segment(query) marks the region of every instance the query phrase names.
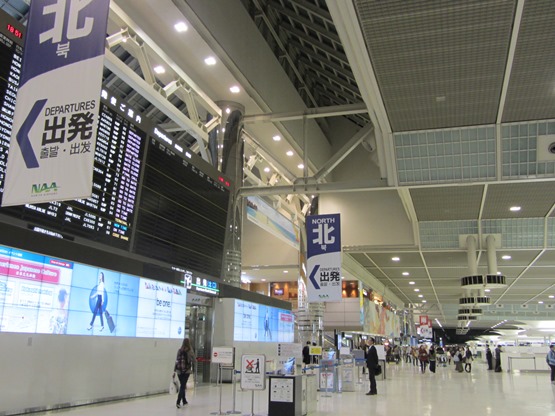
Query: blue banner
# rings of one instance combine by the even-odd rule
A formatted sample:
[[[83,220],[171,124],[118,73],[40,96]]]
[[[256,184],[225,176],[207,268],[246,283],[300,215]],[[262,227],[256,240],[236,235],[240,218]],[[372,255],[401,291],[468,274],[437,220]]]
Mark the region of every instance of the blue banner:
[[[109,0],[32,0],[30,7],[30,14],[25,43],[21,80],[15,110],[3,201],[3,206],[55,201],[90,197],[92,190],[92,176],[97,122],[109,4]]]
[[[334,302],[341,301],[342,297],[341,266],[341,241],[340,214],[310,216],[306,218],[307,244],[307,270],[308,276],[307,289],[309,302],[325,302],[330,301]]]

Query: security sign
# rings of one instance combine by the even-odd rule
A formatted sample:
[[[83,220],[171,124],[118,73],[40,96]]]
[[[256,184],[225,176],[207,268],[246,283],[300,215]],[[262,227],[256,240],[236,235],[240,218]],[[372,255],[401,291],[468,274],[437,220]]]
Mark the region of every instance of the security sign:
[[[341,263],[340,214],[331,214],[327,215],[308,216],[306,220],[307,236],[307,262],[308,280],[307,289],[309,302],[337,302],[342,300]]]

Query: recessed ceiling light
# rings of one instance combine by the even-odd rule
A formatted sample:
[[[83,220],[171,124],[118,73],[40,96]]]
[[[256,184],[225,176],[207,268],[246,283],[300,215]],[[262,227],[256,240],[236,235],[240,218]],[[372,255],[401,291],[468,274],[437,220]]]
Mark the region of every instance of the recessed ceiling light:
[[[512,257],[509,255],[503,255],[502,258],[504,260],[510,260]]]
[[[400,260],[400,258],[398,257],[392,257],[391,260],[395,262],[401,261]]]
[[[421,298],[424,296],[420,294],[419,293],[418,297]]]
[[[279,142],[281,140],[281,136],[279,135],[275,135],[272,137],[274,141]]]
[[[212,66],[216,64],[217,62],[215,58],[211,56],[210,56],[206,58],[205,57],[204,61],[206,65]]]
[[[163,66],[159,65],[153,68],[154,72],[158,74],[162,74],[165,73],[165,68]]]
[[[420,290],[417,288],[414,289],[415,292],[419,292]]]
[[[294,152],[290,150],[286,152],[286,155],[291,157],[292,155],[293,157]]]
[[[346,278],[343,276],[340,278],[343,280]]]
[[[261,281],[264,282],[267,280],[264,278],[262,278]]]
[[[411,274],[408,272],[402,272],[402,275],[404,276],[408,276]]]
[[[426,303],[427,301],[426,300],[422,300],[422,303]]]
[[[304,163],[303,165],[302,163],[297,166],[299,169],[304,169]]]
[[[499,270],[497,273],[497,275],[501,275],[502,274]]]
[[[519,206],[512,206],[511,208],[510,206],[510,211],[515,212],[517,212],[521,210],[521,207]]]
[[[177,32],[184,32],[188,30],[188,27],[186,23],[181,21],[175,24],[174,27]]]
[[[555,298],[555,296],[554,295],[550,295],[547,297],[551,298]]]
[[[542,301],[538,301],[538,304],[542,304],[545,302]]]
[[[269,167],[265,167],[264,170],[264,172],[269,173],[270,172],[270,168]]]
[[[228,106],[225,110],[226,115],[227,114],[230,114],[231,110]]]
[[[234,93],[235,94],[240,92],[240,90],[239,86],[234,86],[230,87],[230,92]]]
[[[483,290],[486,292],[490,292],[492,290],[488,289]]]
[[[410,281],[409,283],[410,285],[414,285],[416,283],[414,281]]]
[[[288,273],[288,270],[284,270],[283,273]]]

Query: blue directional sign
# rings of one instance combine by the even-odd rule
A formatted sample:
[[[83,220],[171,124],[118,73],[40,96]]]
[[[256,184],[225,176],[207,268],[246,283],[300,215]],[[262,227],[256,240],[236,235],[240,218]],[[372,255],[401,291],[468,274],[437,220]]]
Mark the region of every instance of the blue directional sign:
[[[309,216],[306,220],[307,238],[307,265],[309,278],[307,284],[308,302],[334,302],[341,301],[342,296],[341,269],[341,244],[340,221],[340,214],[330,214],[324,215]]]

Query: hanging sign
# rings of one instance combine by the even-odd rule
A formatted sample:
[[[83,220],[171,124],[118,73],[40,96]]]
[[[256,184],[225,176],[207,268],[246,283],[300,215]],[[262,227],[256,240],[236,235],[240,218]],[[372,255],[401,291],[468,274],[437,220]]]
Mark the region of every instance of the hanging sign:
[[[307,266],[308,277],[307,281],[308,297],[308,302],[337,302],[342,300],[341,267],[341,245],[340,222],[340,214],[310,216],[306,218],[307,244]]]
[[[2,205],[6,206],[74,199],[89,197],[92,193],[93,167],[96,139],[96,134],[109,7],[109,0],[33,0],[30,5],[29,21],[24,48],[23,64],[13,124]],[[110,155],[115,159],[118,155]]]

